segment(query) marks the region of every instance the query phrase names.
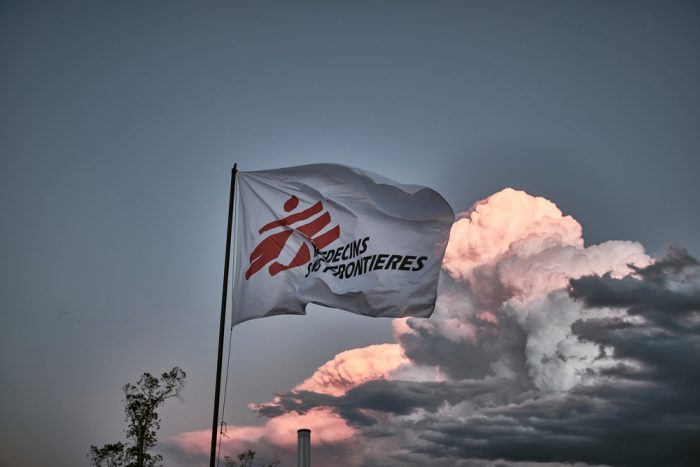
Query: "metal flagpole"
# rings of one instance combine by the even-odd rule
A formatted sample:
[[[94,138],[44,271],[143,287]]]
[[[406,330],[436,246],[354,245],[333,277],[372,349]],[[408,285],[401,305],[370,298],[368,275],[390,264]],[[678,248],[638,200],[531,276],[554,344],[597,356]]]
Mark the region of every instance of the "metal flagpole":
[[[235,183],[237,168],[237,164],[234,164],[231,174],[230,195],[229,202],[225,260],[223,282],[219,336],[215,390],[213,417],[211,440],[210,467],[215,467],[216,461],[216,443],[218,424],[220,392],[223,354],[226,311],[230,254],[232,231],[232,222],[234,201]]]

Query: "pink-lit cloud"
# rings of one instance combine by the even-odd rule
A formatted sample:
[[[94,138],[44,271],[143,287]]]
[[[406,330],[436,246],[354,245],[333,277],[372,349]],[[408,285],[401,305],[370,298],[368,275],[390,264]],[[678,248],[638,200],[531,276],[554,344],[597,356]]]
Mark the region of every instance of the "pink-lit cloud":
[[[298,390],[304,390],[333,395],[341,395],[351,388],[368,381],[387,377],[401,366],[409,364],[409,359],[405,357],[402,347],[397,344],[380,344],[366,347],[353,349],[339,353],[331,360],[327,362],[317,369],[312,376],[293,389]]]
[[[477,203],[468,211],[460,214],[452,229],[443,264],[444,269],[453,277],[465,280],[472,280],[474,268],[491,263],[507,255],[527,255],[545,250],[550,247],[568,245],[581,248],[583,244],[580,225],[570,216],[563,216],[555,204],[543,198],[531,196],[523,192],[507,188]]]
[[[498,304],[504,298],[514,298],[524,302],[541,297],[555,290],[566,287],[569,279],[591,274],[600,275],[609,272],[616,278],[632,272],[628,265],[645,266],[651,262],[640,243],[628,241],[610,241],[585,248],[580,224],[570,216],[565,216],[553,202],[508,188],[501,191],[476,204],[470,211],[461,214],[452,229],[443,264],[444,269],[455,279],[469,282],[477,297],[487,303]]]
[[[302,427],[311,429],[314,437],[314,445],[320,447],[337,445],[351,442],[355,432],[341,417],[327,409],[315,408],[303,414],[288,412],[270,419],[263,426],[227,426],[226,437],[222,438],[222,452],[226,455],[234,455],[252,447],[281,454],[290,453],[296,449],[296,430]],[[311,377],[292,389],[296,391],[309,391],[336,396],[342,395],[348,390],[368,381],[390,377],[393,372],[410,363],[403,353],[402,347],[397,344],[380,344],[346,351],[340,353],[317,369]],[[171,439],[171,443],[189,458],[202,458],[209,454],[211,435],[209,430],[200,430],[181,434]],[[258,409],[265,406],[273,406],[277,403],[278,397],[269,402],[257,405]]]
[[[355,430],[347,425],[343,418],[324,408],[315,408],[302,415],[292,412],[270,419],[262,426],[226,426],[225,435],[221,437],[221,457],[234,456],[249,449],[272,456],[276,456],[287,461],[294,458],[296,452],[297,430],[302,427],[312,430],[314,447],[317,455],[325,451],[331,453],[338,449],[344,450],[347,445],[354,443]],[[180,434],[171,438],[168,443],[178,451],[179,457],[188,459],[191,464],[203,464],[210,454],[211,430],[199,430]]]

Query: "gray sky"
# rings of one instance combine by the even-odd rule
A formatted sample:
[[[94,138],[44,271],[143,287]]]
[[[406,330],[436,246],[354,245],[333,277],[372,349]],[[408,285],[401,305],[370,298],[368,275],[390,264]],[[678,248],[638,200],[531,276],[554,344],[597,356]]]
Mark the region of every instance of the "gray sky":
[[[441,192],[458,213],[507,186],[547,198],[582,225],[586,245],[612,240],[638,241],[655,257],[672,243],[700,256],[697,175],[700,171],[700,5],[691,1],[568,2],[563,1],[189,2],[169,1],[0,1],[0,258],[0,363],[3,375],[0,396],[0,465],[82,465],[89,445],[120,440],[124,428],[120,387],[145,371],[160,372],[179,364],[188,373],[185,403],[165,406],[160,439],[210,426],[229,175],[234,161],[244,171],[322,162],[336,162],[364,168],[403,182],[425,184]],[[308,317],[279,317],[246,323],[235,329],[226,419],[231,425],[263,424],[246,406],[292,388],[340,351],[394,341],[390,320],[375,320],[313,307]]]

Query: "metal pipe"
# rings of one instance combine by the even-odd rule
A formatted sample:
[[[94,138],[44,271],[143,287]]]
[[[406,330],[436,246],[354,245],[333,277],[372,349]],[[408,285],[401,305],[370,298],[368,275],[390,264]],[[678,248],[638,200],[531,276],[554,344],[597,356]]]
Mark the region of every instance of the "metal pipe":
[[[298,436],[298,467],[310,467],[310,436],[311,430],[305,428],[297,430]]]

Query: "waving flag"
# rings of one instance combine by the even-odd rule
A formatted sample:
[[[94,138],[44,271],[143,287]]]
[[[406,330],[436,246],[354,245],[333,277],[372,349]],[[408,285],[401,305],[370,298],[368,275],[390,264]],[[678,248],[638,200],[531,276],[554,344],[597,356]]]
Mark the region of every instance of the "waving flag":
[[[430,316],[434,308],[439,273],[454,215],[448,203],[436,192],[423,186],[404,185],[375,174],[344,166],[331,164],[317,164],[282,169],[237,173],[237,202],[234,243],[233,325],[256,318],[280,314],[304,314],[306,304],[312,303],[345,310],[358,314],[379,317]]]

